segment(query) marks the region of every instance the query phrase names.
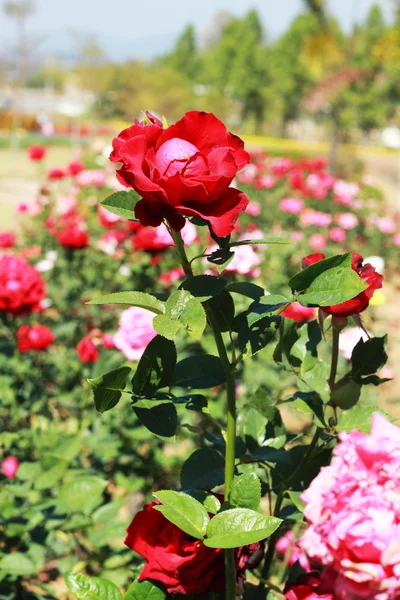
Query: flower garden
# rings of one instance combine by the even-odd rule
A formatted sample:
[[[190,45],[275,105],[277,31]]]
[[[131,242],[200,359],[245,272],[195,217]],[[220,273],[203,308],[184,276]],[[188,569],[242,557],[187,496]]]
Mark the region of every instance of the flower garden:
[[[394,361],[387,354],[387,335],[376,312],[384,300],[387,281],[395,280],[400,242],[400,217],[385,204],[380,191],[362,182],[337,179],[328,173],[325,159],[279,156],[249,149],[212,114],[192,110],[171,126],[148,113],[113,139],[110,160],[99,168],[99,153],[91,149],[52,170],[45,170],[46,148],[31,145],[27,153],[38,166],[37,197],[17,206],[17,228],[0,232],[0,461],[0,599],[47,599],[162,600],[168,596],[259,599],[392,600],[400,599],[400,434],[393,406],[384,402],[387,389],[393,390]]]

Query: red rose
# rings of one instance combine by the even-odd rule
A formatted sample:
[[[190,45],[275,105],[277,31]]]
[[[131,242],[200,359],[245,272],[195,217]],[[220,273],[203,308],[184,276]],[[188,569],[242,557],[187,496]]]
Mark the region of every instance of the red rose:
[[[12,232],[0,232],[0,248],[5,249],[12,247],[15,245],[16,237],[14,233]]]
[[[326,306],[320,307],[324,312],[333,316],[344,318],[348,317],[354,314],[359,314],[367,308],[370,300],[376,290],[382,287],[383,280],[383,276],[376,272],[375,268],[368,263],[363,266],[363,257],[356,253],[352,253],[352,268],[364,282],[368,284],[368,287],[354,298],[332,306]],[[316,253],[305,257],[302,261],[303,268],[307,267],[326,258],[322,253]]]
[[[239,214],[245,210],[249,200],[245,194],[229,186],[237,172],[250,162],[250,158],[241,139],[227,131],[223,123],[212,114],[191,110],[182,119],[164,130],[160,121],[148,114],[149,124],[137,123],[124,130],[113,141],[113,150],[110,156],[111,162],[121,162],[122,166],[117,170],[117,177],[122,184],[136,190],[143,199],[136,205],[135,214],[143,225],[159,226],[165,218],[176,231],[184,226],[186,216],[199,216],[208,221],[217,236],[226,236],[232,231]]]
[[[21,315],[40,310],[40,303],[46,295],[45,287],[45,283],[39,272],[24,259],[13,255],[5,255],[0,258],[0,311],[9,312],[14,315]]]
[[[312,572],[299,577],[295,584],[288,585],[285,589],[284,594],[287,600],[315,600],[319,599],[326,600],[335,600],[335,595],[330,592],[326,592],[325,585],[321,586],[321,579],[318,573]]]
[[[90,337],[86,336],[81,340],[76,347],[76,351],[78,355],[79,359],[82,363],[95,362],[99,359],[99,353],[96,346]]]
[[[72,176],[76,176],[77,175],[85,169],[85,167],[82,162],[76,161],[70,162],[67,168],[68,174]]]
[[[126,545],[146,559],[146,563],[140,575],[139,580],[150,579],[161,582],[165,586],[167,593],[194,594],[205,594],[211,592],[223,592],[225,587],[224,550],[209,548],[196,539],[185,533],[165,518],[162,513],[153,509],[154,503],[148,503],[134,518],[127,530]],[[261,545],[257,543],[246,547],[236,549],[236,564],[238,577],[243,577],[245,569],[257,567],[263,554]]]
[[[66,227],[57,233],[56,238],[58,242],[62,245],[67,248],[83,248],[89,246],[89,236],[86,230],[82,230],[77,224]]]
[[[40,161],[45,157],[46,153],[46,148],[42,146],[38,145],[32,145],[27,150],[29,158],[33,161],[39,162]]]
[[[65,176],[66,174],[64,170],[60,168],[52,168],[48,173],[48,178],[52,180],[62,180]]]
[[[302,306],[299,302],[294,302],[288,306],[281,314],[281,316],[285,317],[297,322],[301,322],[315,318],[315,314],[316,312],[315,308]]]
[[[39,351],[47,348],[55,341],[55,337],[52,331],[47,327],[43,325],[35,325],[31,327],[27,325],[22,325],[17,332],[17,342],[18,350],[22,353],[32,350]]]
[[[153,229],[151,229],[142,226],[132,239],[132,245],[134,250],[142,250],[152,252],[163,250],[169,246],[173,246],[173,241],[164,225]]]

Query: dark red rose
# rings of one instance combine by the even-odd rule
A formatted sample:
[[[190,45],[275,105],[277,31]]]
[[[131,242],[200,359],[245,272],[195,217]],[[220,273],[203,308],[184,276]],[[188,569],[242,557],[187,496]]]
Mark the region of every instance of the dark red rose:
[[[319,574],[315,572],[311,572],[299,577],[295,584],[288,585],[285,589],[284,594],[287,600],[316,600],[320,599],[325,600],[335,600],[335,596],[333,592],[327,592],[326,589],[322,589],[321,588],[321,579]],[[322,588],[327,587],[322,585]]]
[[[0,311],[8,312],[14,315],[20,315],[40,310],[40,303],[44,298],[46,294],[45,287],[45,283],[39,272],[24,259],[13,255],[5,255],[0,258]]]
[[[12,232],[8,232],[4,231],[6,232],[0,232],[0,248],[5,249],[12,247],[15,245],[16,237],[14,233]]]
[[[55,341],[55,337],[52,331],[47,327],[43,325],[35,325],[31,327],[27,325],[22,325],[17,332],[17,344],[18,350],[22,353],[32,350],[38,351],[43,350],[50,346]]]
[[[45,157],[46,153],[46,148],[42,146],[38,145],[32,145],[27,150],[29,158],[33,161],[39,162],[40,161]]]
[[[383,276],[376,272],[375,268],[368,263],[363,266],[363,257],[356,253],[352,253],[352,268],[367,285],[368,283],[368,287],[354,298],[339,304],[321,307],[324,312],[333,316],[344,318],[348,317],[354,314],[359,314],[367,308],[370,300],[376,290],[382,287],[383,283]],[[303,268],[320,261],[324,259],[324,255],[320,253],[316,253],[308,256],[303,259],[302,264]]]
[[[302,306],[299,302],[294,302],[288,306],[281,314],[281,316],[285,317],[297,322],[301,322],[315,318],[316,314],[316,309],[311,307],[306,307]]]
[[[99,359],[99,353],[96,346],[91,338],[87,336],[81,339],[81,340],[76,347],[76,351],[78,355],[79,359],[82,363],[95,362]]]
[[[245,194],[229,186],[237,172],[250,162],[250,158],[241,139],[227,131],[223,123],[212,114],[196,111],[185,113],[183,119],[163,130],[161,122],[148,115],[149,124],[137,123],[121,132],[113,141],[113,150],[110,156],[111,162],[121,162],[122,166],[117,170],[117,177],[122,184],[136,190],[142,198],[135,207],[135,215],[143,225],[159,226],[165,218],[176,231],[184,226],[186,216],[199,216],[207,220],[217,235],[226,236],[232,231],[239,214],[245,210],[249,200]]]
[[[48,173],[48,178],[51,180],[63,180],[66,174],[64,170],[60,168],[52,168]]]
[[[83,248],[89,246],[89,237],[88,232],[82,229],[76,224],[66,227],[57,233],[56,238],[59,243],[63,246],[67,248]]]
[[[134,518],[127,530],[126,545],[146,559],[146,563],[140,575],[139,580],[150,579],[160,582],[164,585],[168,593],[193,594],[204,594],[212,592],[221,592],[225,590],[224,550],[209,548],[196,539],[188,535],[166,519],[161,512],[152,509],[156,503],[148,503]],[[263,550],[259,543],[236,549],[235,556],[238,578],[243,577],[246,569],[256,567],[262,558]]]
[[[79,161],[74,161],[68,164],[67,170],[68,174],[72,176],[76,176],[77,175],[85,169],[85,168],[84,164]]]
[[[164,226],[160,226],[152,229],[145,227],[140,228],[132,239],[132,245],[135,250],[144,250],[150,252],[154,252],[162,250],[173,245],[173,241],[167,230]]]

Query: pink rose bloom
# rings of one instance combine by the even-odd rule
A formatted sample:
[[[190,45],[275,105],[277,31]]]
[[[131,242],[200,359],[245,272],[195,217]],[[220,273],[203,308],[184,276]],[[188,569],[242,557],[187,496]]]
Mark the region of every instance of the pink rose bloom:
[[[392,218],[388,217],[381,217],[383,218],[378,218],[377,222],[377,226],[381,233],[386,234],[393,234],[396,230],[396,224],[394,220]]]
[[[345,206],[351,207],[354,199],[360,192],[360,188],[358,184],[353,182],[348,182],[340,179],[335,181],[333,188],[334,193],[335,197],[335,201],[337,204],[341,204]]]
[[[276,181],[274,177],[270,175],[263,175],[256,180],[255,185],[256,189],[260,190],[263,189],[272,189],[275,185]]]
[[[75,196],[70,195],[66,196],[61,196],[56,199],[56,213],[60,215],[69,215],[75,212],[77,208],[77,200]]]
[[[329,232],[329,237],[332,241],[337,242],[342,242],[346,239],[347,235],[345,231],[342,229],[338,227],[333,227]]]
[[[291,241],[296,242],[297,242],[301,241],[304,237],[304,233],[300,231],[293,231],[292,233],[291,231],[290,237]]]
[[[338,600],[351,600],[361,598],[379,600],[397,600],[400,596],[400,429],[388,421],[378,413],[374,413],[370,435],[355,430],[339,435],[340,443],[336,446],[331,465],[323,468],[301,497],[306,504],[305,513],[309,526],[300,541],[300,546],[311,559],[328,566],[337,575],[332,592]]]
[[[14,233],[12,232],[2,231],[4,232],[0,232],[0,247],[1,249],[5,249],[10,248],[14,246],[16,241],[16,237]]]
[[[28,212],[29,208],[29,206],[27,202],[21,202],[17,204],[16,210],[17,214],[22,214]]]
[[[319,233],[315,233],[310,236],[309,241],[309,245],[313,251],[318,252],[322,251],[326,246],[327,245],[327,241],[325,236]]]
[[[281,314],[281,316],[288,318],[296,322],[303,322],[312,319],[316,318],[316,308],[310,307],[306,307],[302,306],[299,302],[292,302]]]
[[[114,340],[113,336],[110,334],[104,334],[102,335],[102,339],[103,347],[106,349],[111,349],[115,347]]]
[[[1,467],[1,471],[3,475],[7,478],[11,479],[15,477],[19,468],[19,463],[18,459],[14,456],[8,456],[2,463]]]
[[[289,173],[293,169],[294,165],[293,161],[290,159],[285,157],[281,157],[273,160],[271,166],[271,170],[274,175],[278,177],[283,177]]]
[[[280,538],[276,544],[276,549],[277,553],[283,556],[288,552],[290,552],[288,563],[290,567],[298,561],[303,569],[308,572],[311,571],[310,563],[303,550],[299,546],[297,542],[294,537],[293,531],[289,530],[285,535]]]
[[[319,211],[314,211],[314,213],[312,217],[313,222],[312,224],[317,227],[325,227],[330,225],[332,221],[332,218],[330,214]]]
[[[154,313],[138,307],[131,307],[121,313],[120,318],[118,331],[114,334],[113,339],[115,347],[119,349],[125,356],[128,360],[135,361],[140,359],[148,343],[157,335],[153,327],[153,323]]]
[[[106,228],[111,228],[122,219],[117,215],[109,211],[101,205],[99,205],[98,208],[98,219],[101,225]]]
[[[261,208],[258,203],[255,202],[250,200],[244,212],[252,216],[258,216],[261,212]]]
[[[255,252],[251,245],[235,246],[234,251],[235,255],[225,269],[226,272],[234,272],[242,275],[246,275],[256,277],[260,274],[260,269],[255,268],[262,262],[262,258]]]
[[[240,183],[251,185],[258,173],[257,167],[253,164],[248,164],[237,174],[237,178]]]
[[[363,341],[367,341],[369,339],[365,331],[358,327],[347,327],[340,333],[339,340],[339,350],[344,357],[348,360],[352,359],[351,358],[352,352],[354,348],[361,338]]]
[[[304,208],[304,203],[301,199],[297,198],[292,198],[288,197],[282,199],[279,203],[279,207],[282,212],[293,214],[297,214],[301,212]]]
[[[98,188],[102,188],[106,182],[106,174],[103,170],[94,169],[92,170],[83,170],[76,176],[76,180],[77,184],[81,187],[85,187],[94,186]]]
[[[328,193],[333,187],[335,181],[334,177],[326,173],[311,173],[307,178],[306,182],[307,186],[314,196],[316,198],[320,199],[324,199],[327,197]]]
[[[394,244],[398,247],[400,247],[400,233],[398,233],[394,235],[393,240]]]
[[[346,230],[352,230],[357,227],[358,223],[358,218],[352,213],[339,213],[335,215],[334,219],[337,224],[342,228]]]
[[[198,236],[196,227],[188,220],[186,220],[185,225],[181,230],[180,232],[184,241],[185,245],[190,245],[195,242],[198,241]],[[169,243],[171,243],[171,238],[169,235]]]
[[[306,227],[312,225],[314,225],[314,210],[310,208],[306,208],[301,212],[300,217],[300,223],[302,227]]]

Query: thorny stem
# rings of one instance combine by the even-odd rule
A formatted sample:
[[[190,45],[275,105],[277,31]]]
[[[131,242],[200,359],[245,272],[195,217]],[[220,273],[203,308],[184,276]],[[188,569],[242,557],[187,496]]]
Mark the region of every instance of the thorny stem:
[[[228,501],[231,484],[234,476],[235,462],[236,418],[236,393],[234,371],[234,366],[231,365],[220,329],[218,322],[211,307],[206,304],[204,306],[208,321],[212,329],[218,352],[225,375],[227,403],[227,421],[226,440],[225,463],[225,487],[224,500]],[[234,600],[236,596],[236,573],[234,553],[234,549],[225,549],[225,556],[226,588],[226,600]],[[184,244],[181,234],[170,229],[170,233],[175,243],[175,247],[182,267],[187,278],[193,277],[193,270],[185,251]]]
[[[331,368],[329,377],[328,381],[330,389],[332,390],[334,386],[337,372],[338,359],[339,353],[339,338],[340,334],[339,330],[334,327],[332,329],[333,336],[332,343],[332,349]]]

